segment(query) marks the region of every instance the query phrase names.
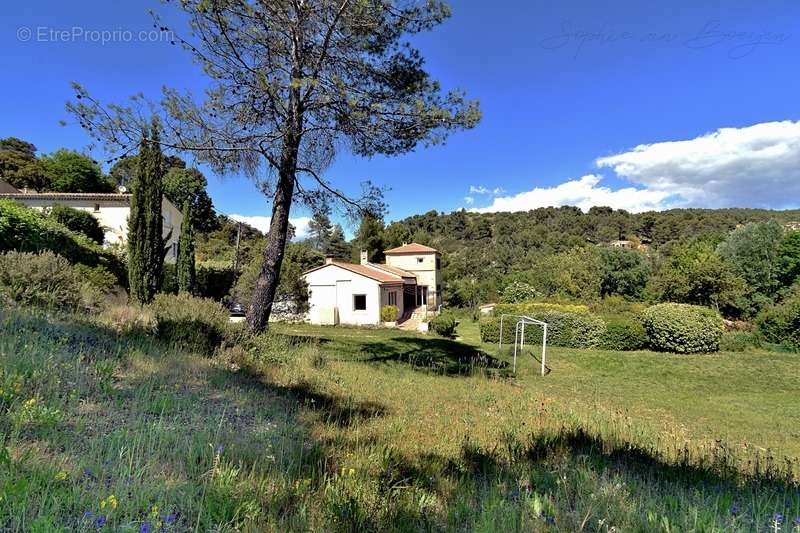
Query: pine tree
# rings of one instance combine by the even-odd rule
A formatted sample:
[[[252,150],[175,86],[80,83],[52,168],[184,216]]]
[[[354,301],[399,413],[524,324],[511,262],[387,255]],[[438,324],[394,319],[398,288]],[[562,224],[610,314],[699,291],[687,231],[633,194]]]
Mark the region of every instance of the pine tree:
[[[150,303],[158,289],[162,278],[164,257],[163,244],[162,197],[163,193],[163,171],[158,122],[153,120],[149,140],[145,131],[140,143],[139,163],[132,187],[132,193],[129,218],[128,245],[128,255],[129,259],[128,272],[131,299],[141,303]]]
[[[332,231],[326,247],[324,251],[326,255],[332,256],[337,259],[348,260],[351,255],[351,245],[346,242],[344,233],[342,228],[339,224],[335,224]]]
[[[377,263],[381,262],[384,257],[384,225],[382,219],[368,213],[363,216],[361,223],[357,232],[355,241],[359,249],[368,251],[368,258],[370,262]]]
[[[319,211],[314,214],[309,224],[309,240],[312,247],[319,251],[325,251],[331,237],[332,225],[328,216],[325,212]]]
[[[179,293],[184,293],[193,294],[195,290],[196,286],[195,253],[195,247],[192,223],[192,212],[190,200],[185,200],[183,210],[183,220],[179,242],[177,265],[177,280]]]

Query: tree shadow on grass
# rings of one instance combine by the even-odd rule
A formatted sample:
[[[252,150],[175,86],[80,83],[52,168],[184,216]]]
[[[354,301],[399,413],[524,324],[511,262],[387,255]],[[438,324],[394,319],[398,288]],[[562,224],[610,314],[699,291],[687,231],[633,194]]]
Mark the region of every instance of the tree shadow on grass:
[[[362,361],[369,363],[387,363],[394,362],[408,365],[417,370],[449,376],[461,376],[484,375],[494,377],[506,377],[510,374],[509,363],[493,357],[487,353],[472,346],[453,340],[441,338],[405,337],[390,343],[380,342],[364,343],[361,352],[368,357]]]

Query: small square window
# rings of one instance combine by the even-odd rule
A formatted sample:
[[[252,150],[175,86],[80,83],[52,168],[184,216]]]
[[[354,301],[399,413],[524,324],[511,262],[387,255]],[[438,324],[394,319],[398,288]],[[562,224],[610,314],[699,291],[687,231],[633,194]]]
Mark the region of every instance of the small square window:
[[[100,204],[96,203],[93,207],[94,208],[94,212],[100,212]]]
[[[420,257],[417,258],[417,263],[420,264],[424,262],[424,258]]]
[[[365,311],[367,308],[367,302],[365,294],[358,294],[354,296],[354,311]]]
[[[391,305],[396,306],[397,304],[397,293],[393,291],[388,293],[388,305]]]

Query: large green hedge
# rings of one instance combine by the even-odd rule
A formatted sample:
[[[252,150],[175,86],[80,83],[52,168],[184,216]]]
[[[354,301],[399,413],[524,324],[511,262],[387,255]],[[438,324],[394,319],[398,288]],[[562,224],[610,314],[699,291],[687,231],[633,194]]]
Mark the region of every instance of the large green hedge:
[[[531,318],[548,323],[548,345],[580,348],[598,347],[606,328],[602,319],[589,313],[574,313],[553,310],[523,313]],[[500,317],[483,319],[480,324],[481,341],[486,342],[498,343],[500,336]],[[525,333],[525,343],[540,344],[542,340],[542,327],[527,325]],[[503,343],[513,343],[514,339],[515,319],[505,319],[503,330]]]
[[[719,350],[720,342],[724,329],[723,321],[717,312],[705,307],[674,303],[664,303],[649,307],[642,313],[642,322],[648,335],[650,347],[657,350],[681,353],[698,353],[715,352]]]
[[[553,311],[583,314],[589,313],[590,309],[587,305],[577,304],[568,304],[544,302],[522,302],[510,304],[498,304],[495,308],[494,314],[497,318],[504,314],[510,314],[531,316],[533,318],[532,314]]]
[[[624,351],[640,350],[646,347],[648,343],[648,337],[640,319],[626,315],[612,315],[604,317],[606,328],[601,338],[600,347],[607,350]]]
[[[192,297],[186,294],[173,295],[167,294],[157,294],[151,306],[157,321],[157,332],[160,338],[183,348],[204,354],[210,355],[223,340],[229,321],[229,315],[226,309],[219,303],[209,299]]]
[[[126,274],[124,265],[116,256],[84,235],[73,232],[55,220],[49,218],[40,212],[12,200],[0,200],[0,252],[4,251],[39,252],[49,250],[65,258],[71,263],[83,264],[91,267],[102,266],[115,275],[122,286],[126,284]]]

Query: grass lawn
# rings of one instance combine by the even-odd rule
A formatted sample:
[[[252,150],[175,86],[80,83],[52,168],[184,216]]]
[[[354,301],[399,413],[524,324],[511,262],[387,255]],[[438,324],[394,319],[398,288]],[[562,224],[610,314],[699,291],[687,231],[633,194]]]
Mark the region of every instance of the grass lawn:
[[[529,354],[520,359],[516,376],[510,374],[507,357],[478,342],[476,324],[463,321],[458,341],[388,330],[277,325],[269,336],[227,346],[212,358],[186,353],[144,335],[119,336],[96,323],[69,317],[51,317],[15,312],[0,316],[0,530],[69,531],[81,530],[165,531],[426,531],[795,531],[794,517],[800,517],[798,421],[800,357],[768,353],[672,356],[647,352],[623,353],[552,348],[547,364],[553,371],[543,379]]]

